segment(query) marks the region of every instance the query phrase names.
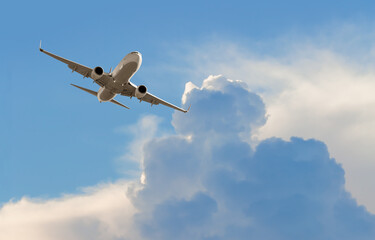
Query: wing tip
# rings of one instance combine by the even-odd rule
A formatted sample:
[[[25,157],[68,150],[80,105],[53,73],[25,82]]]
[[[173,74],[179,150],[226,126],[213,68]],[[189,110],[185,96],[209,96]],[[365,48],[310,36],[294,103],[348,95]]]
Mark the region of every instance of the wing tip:
[[[191,105],[191,103],[186,111],[185,109],[184,112],[184,113],[188,113],[190,111]]]
[[[42,40],[40,40],[39,50],[42,52],[44,51],[42,48]]]

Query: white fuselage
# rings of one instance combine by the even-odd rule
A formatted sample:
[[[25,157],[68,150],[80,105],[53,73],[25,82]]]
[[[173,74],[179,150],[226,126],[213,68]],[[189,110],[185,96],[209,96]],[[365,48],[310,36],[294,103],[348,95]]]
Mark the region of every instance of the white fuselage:
[[[101,87],[98,92],[97,97],[100,102],[104,102],[112,100],[115,96],[123,91],[124,87],[130,80],[133,75],[137,72],[141,65],[142,61],[142,55],[138,52],[134,52],[127,54],[110,74],[112,81],[109,81],[106,85]]]

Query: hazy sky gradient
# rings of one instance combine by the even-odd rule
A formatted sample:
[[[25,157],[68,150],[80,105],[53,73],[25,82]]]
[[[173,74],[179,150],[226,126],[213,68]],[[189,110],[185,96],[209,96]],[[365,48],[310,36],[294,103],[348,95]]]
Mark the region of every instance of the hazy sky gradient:
[[[99,104],[96,98],[70,87],[69,82],[96,90],[97,86],[75,73],[71,74],[65,65],[39,52],[38,45],[41,39],[45,49],[89,67],[101,66],[107,71],[115,66],[129,52],[136,50],[143,54],[143,65],[132,81],[136,84],[145,84],[151,92],[179,106],[186,82],[190,81],[199,86],[208,75],[224,74],[229,79],[240,79],[247,83],[252,91],[264,98],[266,114],[273,113],[262,132],[249,142],[258,142],[264,137],[288,137],[293,136],[323,140],[338,163],[343,163],[343,168],[349,177],[346,186],[359,201],[374,212],[375,206],[369,204],[375,200],[374,189],[371,189],[373,162],[373,143],[374,101],[372,97],[374,73],[371,69],[375,58],[374,15],[375,5],[374,1],[222,1],[191,1],[184,3],[172,1],[135,1],[86,2],[66,1],[59,3],[43,1],[25,2],[5,2],[0,17],[1,41],[0,68],[2,72],[0,94],[1,126],[0,151],[0,203],[5,204],[11,200],[16,201],[25,196],[43,199],[55,198],[67,194],[79,194],[84,187],[126,179],[133,181],[140,173],[140,148],[134,147],[153,137],[174,135],[175,129],[171,124],[173,111],[163,106],[153,106],[123,97],[115,98],[132,108],[128,111],[112,104]],[[339,105],[339,111],[326,115],[331,103]],[[313,116],[303,114],[303,106],[313,107]],[[291,116],[296,110],[300,118],[272,118],[272,116]],[[143,137],[129,127],[142,128]],[[242,134],[242,138],[250,137],[250,132]],[[344,137],[335,137],[337,133],[345,133]],[[149,124],[150,118],[159,124]],[[305,119],[319,119],[309,123]],[[353,88],[356,94],[347,94]],[[325,128],[329,128],[326,135],[322,133]]]

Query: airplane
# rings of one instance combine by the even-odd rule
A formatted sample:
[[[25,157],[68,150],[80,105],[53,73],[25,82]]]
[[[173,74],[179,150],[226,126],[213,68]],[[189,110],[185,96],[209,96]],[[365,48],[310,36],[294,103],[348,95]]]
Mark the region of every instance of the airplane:
[[[130,81],[133,75],[137,72],[141,65],[142,61],[142,56],[140,52],[134,51],[126,55],[120,62],[112,72],[112,68],[109,73],[104,72],[102,67],[98,66],[93,69],[61,57],[42,49],[40,42],[39,50],[44,53],[66,64],[72,71],[83,75],[83,78],[91,78],[94,82],[100,86],[98,92],[72,84],[71,85],[86,92],[96,96],[99,102],[111,102],[128,109],[128,107],[119,102],[114,99],[116,95],[120,94],[121,95],[131,97],[129,98],[135,97],[141,101],[149,102],[151,106],[161,104],[179,111],[186,113],[189,111],[190,107],[186,110],[176,106],[161,99],[148,92],[146,86],[142,85],[137,86]]]

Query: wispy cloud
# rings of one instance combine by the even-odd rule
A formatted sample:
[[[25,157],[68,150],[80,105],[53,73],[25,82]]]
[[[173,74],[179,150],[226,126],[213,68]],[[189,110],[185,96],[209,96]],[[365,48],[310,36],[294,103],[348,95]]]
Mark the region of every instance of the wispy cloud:
[[[124,133],[132,137],[132,141],[125,148],[125,154],[118,159],[117,160],[117,164],[121,173],[128,176],[132,179],[133,178],[138,178],[141,173],[140,169],[144,169],[143,157],[143,150],[145,143],[152,139],[156,137],[160,137],[167,134],[159,130],[159,125],[163,119],[154,115],[147,115],[143,117],[135,124],[117,129],[118,132]],[[135,165],[133,168],[129,169],[131,165]]]

